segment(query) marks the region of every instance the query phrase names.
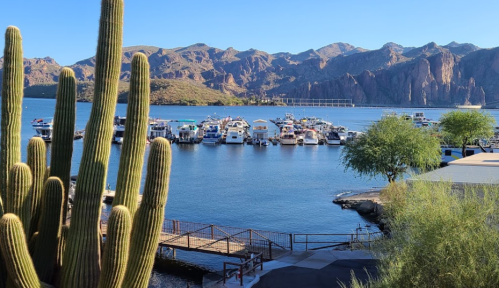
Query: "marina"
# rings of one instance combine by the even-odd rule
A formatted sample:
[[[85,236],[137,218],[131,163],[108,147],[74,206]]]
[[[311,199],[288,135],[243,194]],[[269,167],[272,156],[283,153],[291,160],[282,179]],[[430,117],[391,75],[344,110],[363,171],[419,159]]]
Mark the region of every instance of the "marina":
[[[359,222],[363,228],[368,222],[354,211],[343,210],[331,201],[338,195],[363,192],[385,186],[386,180],[358,178],[351,171],[345,170],[340,161],[342,145],[272,145],[267,146],[239,144],[229,145],[181,144],[172,144],[172,167],[168,200],[165,211],[165,218],[183,221],[235,227],[250,227],[255,230],[278,231],[285,233],[354,233]],[[269,138],[279,135],[279,128],[268,119],[275,117],[282,117],[287,113],[294,114],[297,119],[314,115],[338,126],[348,127],[349,131],[364,131],[367,126],[380,119],[382,108],[341,108],[321,107],[300,109],[291,107],[224,107],[150,106],[150,117],[157,120],[156,131],[168,131],[167,125],[158,119],[193,119],[199,124],[215,113],[225,120],[229,115],[242,115],[251,126],[250,130],[256,127],[256,120],[266,120]],[[41,108],[48,116],[54,112],[55,100],[25,98],[21,133],[23,150],[33,135],[31,120],[37,117]],[[222,270],[224,261],[235,261],[227,257],[209,253],[201,253],[179,249],[175,255],[178,260],[197,265],[210,270]],[[111,190],[115,190],[122,145],[112,145],[107,180]],[[178,283],[175,287],[185,287],[187,282],[193,287],[200,287],[197,282],[156,270],[153,277],[159,281]],[[92,103],[77,103],[77,127],[85,127]],[[83,140],[75,140],[71,174],[76,176],[82,154]],[[427,118],[437,119],[450,109],[424,109]],[[127,105],[118,103],[115,115],[125,115]],[[497,119],[499,110],[488,110]],[[300,244],[296,244],[295,250],[305,249]],[[408,109],[393,109],[400,114]],[[108,213],[111,208],[106,205],[103,211]],[[369,231],[377,232],[374,225]],[[173,122],[171,126],[176,127],[179,123]],[[151,127],[148,135],[154,131]],[[47,147],[50,154],[50,142]]]

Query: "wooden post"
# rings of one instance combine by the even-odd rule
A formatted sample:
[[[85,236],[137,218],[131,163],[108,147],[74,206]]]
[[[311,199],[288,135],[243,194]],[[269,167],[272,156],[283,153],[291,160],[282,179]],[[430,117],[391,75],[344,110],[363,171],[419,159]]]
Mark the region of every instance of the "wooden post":
[[[213,241],[214,237],[214,229],[213,224],[209,225],[211,226],[211,238]]]
[[[230,248],[229,239],[227,236],[226,240],[227,238],[227,254],[230,254]]]
[[[190,234],[188,231],[187,236],[187,241],[188,247],[186,248],[190,249]]]
[[[172,230],[173,234],[176,234],[176,227],[175,220],[172,220],[172,224],[173,228],[172,226],[173,232]]]
[[[292,252],[293,249],[293,237],[291,233],[289,234],[290,240],[290,248]]]
[[[252,245],[252,229],[249,230],[250,234],[250,245]]]
[[[227,283],[226,282],[226,263],[224,262],[223,277],[223,284]]]
[[[272,241],[269,240],[268,243],[269,241],[269,256],[270,260],[274,259],[272,257]]]

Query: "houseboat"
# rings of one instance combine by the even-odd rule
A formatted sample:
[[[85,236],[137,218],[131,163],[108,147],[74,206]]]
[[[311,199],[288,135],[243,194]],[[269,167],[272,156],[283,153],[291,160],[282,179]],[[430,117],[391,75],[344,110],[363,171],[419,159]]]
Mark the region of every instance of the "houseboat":
[[[115,116],[114,121],[114,128],[113,133],[112,142],[116,144],[123,144],[124,135],[126,118],[127,117]]]
[[[37,133],[33,136],[42,138],[45,142],[51,142],[52,140],[53,124],[53,118],[51,117],[48,117],[44,118],[34,119],[31,123],[33,128],[36,132]]]
[[[253,121],[253,134],[252,141],[254,145],[267,146],[269,145],[268,136],[268,126],[267,121],[262,119],[258,119],[258,120]]]

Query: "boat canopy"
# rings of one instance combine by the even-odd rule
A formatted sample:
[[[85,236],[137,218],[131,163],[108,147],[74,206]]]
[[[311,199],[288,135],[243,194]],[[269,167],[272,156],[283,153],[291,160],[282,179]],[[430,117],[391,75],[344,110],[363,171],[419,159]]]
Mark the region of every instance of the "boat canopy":
[[[258,119],[258,120],[253,121],[253,123],[267,123],[267,121],[262,119]]]
[[[191,123],[195,123],[196,121],[197,120],[189,119],[180,119],[178,120],[173,120],[176,122],[180,122]]]

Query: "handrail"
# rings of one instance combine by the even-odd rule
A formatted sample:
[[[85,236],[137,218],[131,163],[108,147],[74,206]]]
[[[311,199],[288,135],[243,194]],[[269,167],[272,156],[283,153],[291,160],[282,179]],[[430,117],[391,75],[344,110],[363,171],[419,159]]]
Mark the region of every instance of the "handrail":
[[[243,276],[247,274],[256,270],[256,268],[260,267],[261,271],[263,270],[263,254],[264,253],[260,252],[253,257],[241,263],[228,262],[224,262],[223,280],[223,284],[225,284],[227,279],[227,265],[239,266],[238,270],[240,281],[240,285],[243,286]],[[243,269],[248,266],[248,269]]]
[[[349,245],[352,250],[353,248],[353,243],[367,243],[370,249],[371,243],[377,240],[377,236],[381,236],[384,234],[381,232],[369,232],[367,233],[357,233],[335,234],[314,234],[310,233],[304,234],[293,234],[293,243],[304,244],[307,252],[309,249],[307,244],[332,244],[327,246],[311,248],[310,250],[315,250],[337,246],[344,245]],[[333,241],[329,240],[325,241],[313,241],[309,240],[309,236],[328,237],[344,236],[348,236],[349,240],[337,241]],[[305,236],[305,241],[298,241],[296,237]],[[363,237],[367,237],[367,241],[365,238]]]

